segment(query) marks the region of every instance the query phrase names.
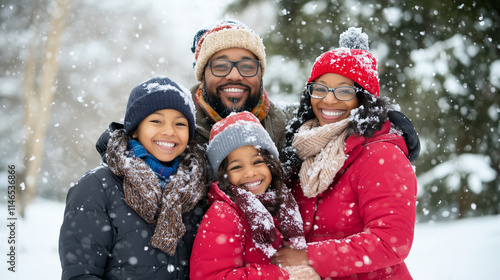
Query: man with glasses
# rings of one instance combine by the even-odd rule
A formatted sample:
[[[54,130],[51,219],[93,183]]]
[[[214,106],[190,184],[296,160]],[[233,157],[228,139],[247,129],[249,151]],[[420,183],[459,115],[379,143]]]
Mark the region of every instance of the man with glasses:
[[[262,40],[255,32],[237,20],[222,20],[209,29],[201,29],[195,34],[191,50],[195,56],[194,67],[195,77],[200,83],[190,89],[198,106],[196,116],[197,126],[195,136],[196,142],[203,145],[208,143],[211,128],[214,123],[228,116],[231,112],[250,111],[258,118],[275,143],[280,153],[285,141],[285,128],[292,115],[294,107],[290,107],[283,111],[275,106],[269,99],[263,85],[263,77],[266,67],[266,57]],[[411,161],[417,160],[420,150],[420,141],[413,125],[405,115],[398,111],[389,111],[389,120],[402,130],[409,150]],[[324,98],[331,91],[338,100],[352,100],[358,88],[337,88],[333,89],[312,83],[307,86],[310,95],[317,98]],[[287,160],[281,157],[282,162]]]
[[[198,106],[196,117],[197,126],[195,138],[199,144],[207,144],[212,125],[223,118],[227,117],[231,112],[250,111],[258,118],[277,146],[280,151],[285,141],[285,127],[292,111],[286,113],[278,108],[268,99],[268,95],[263,87],[263,77],[266,67],[266,63],[264,47],[262,40],[255,32],[240,22],[233,20],[222,20],[209,29],[199,30],[195,35],[191,49],[195,56],[194,68],[195,76],[200,83],[191,89],[194,99]]]

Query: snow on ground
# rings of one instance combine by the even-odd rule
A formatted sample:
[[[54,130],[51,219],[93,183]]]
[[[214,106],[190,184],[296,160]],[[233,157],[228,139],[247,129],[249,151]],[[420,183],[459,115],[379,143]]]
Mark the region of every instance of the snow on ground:
[[[500,215],[447,222],[436,222],[417,224],[414,242],[410,255],[406,262],[414,279],[441,280],[496,279],[500,265]],[[61,270],[59,260],[57,247],[59,231],[63,216],[64,204],[37,198],[27,211],[25,220],[17,219],[17,225],[16,242],[18,246],[16,256],[16,273],[7,270],[7,239],[10,234],[6,225],[0,227],[0,250],[3,260],[0,265],[0,279],[16,280],[27,279],[60,279]],[[7,224],[7,207],[3,200],[0,206],[3,210],[0,215],[4,224]]]
[[[410,254],[406,262],[414,279],[458,280],[481,279],[498,279],[498,270],[500,266],[500,215],[496,215],[448,222],[417,224],[414,241]]]

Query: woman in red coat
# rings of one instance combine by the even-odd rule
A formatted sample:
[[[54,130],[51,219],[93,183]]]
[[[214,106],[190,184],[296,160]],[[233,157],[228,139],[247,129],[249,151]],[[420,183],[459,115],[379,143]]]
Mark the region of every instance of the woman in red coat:
[[[287,128],[288,137],[285,152],[289,160],[286,164],[295,197],[304,222],[304,231],[308,245],[306,250],[280,249],[275,255],[272,262],[287,265],[310,264],[323,279],[412,279],[404,261],[408,255],[413,241],[416,207],[416,178],[408,156],[408,151],[402,132],[388,122],[388,111],[392,109],[387,99],[380,97],[376,60],[368,50],[368,37],[358,28],[351,28],[341,35],[340,48],[323,53],[315,62],[306,89],[302,95],[299,109]]]

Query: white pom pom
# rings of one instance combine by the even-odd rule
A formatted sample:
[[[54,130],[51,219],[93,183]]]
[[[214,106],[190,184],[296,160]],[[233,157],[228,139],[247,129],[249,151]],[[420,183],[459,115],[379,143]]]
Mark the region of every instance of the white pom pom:
[[[359,49],[368,51],[369,49],[368,40],[368,36],[366,33],[362,32],[361,28],[350,27],[347,31],[343,32],[340,36],[339,43],[339,47],[344,48],[355,49]]]

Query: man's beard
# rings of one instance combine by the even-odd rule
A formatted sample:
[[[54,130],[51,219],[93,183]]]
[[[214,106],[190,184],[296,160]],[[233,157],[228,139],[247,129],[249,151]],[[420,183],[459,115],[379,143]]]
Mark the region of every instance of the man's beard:
[[[206,88],[206,84],[203,85],[203,99],[218,113],[220,117],[225,118],[232,112],[252,111],[258,103],[262,94],[263,87],[262,82],[259,90],[257,93],[253,92],[250,93],[242,107],[238,108],[234,106],[226,107],[223,103],[220,96],[219,97],[218,91],[214,93],[207,93]],[[237,104],[242,98],[228,98],[233,104]]]

